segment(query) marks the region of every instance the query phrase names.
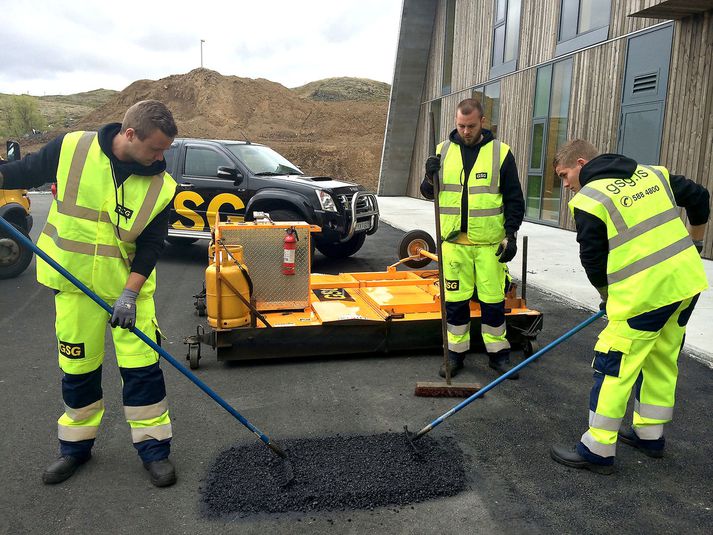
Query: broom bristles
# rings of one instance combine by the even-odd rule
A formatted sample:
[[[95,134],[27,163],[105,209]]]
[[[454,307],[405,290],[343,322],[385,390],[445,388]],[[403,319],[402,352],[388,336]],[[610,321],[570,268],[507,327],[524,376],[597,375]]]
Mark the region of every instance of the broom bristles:
[[[475,383],[456,383],[448,384],[444,382],[417,382],[414,395],[422,397],[469,397],[480,389],[482,385]]]

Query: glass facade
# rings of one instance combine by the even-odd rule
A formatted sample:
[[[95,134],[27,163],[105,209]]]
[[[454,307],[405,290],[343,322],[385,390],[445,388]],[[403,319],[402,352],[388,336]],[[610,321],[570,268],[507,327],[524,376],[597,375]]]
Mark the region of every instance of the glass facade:
[[[611,7],[611,0],[561,0],[558,39],[555,51],[557,57],[606,40],[608,36]]]
[[[497,0],[493,26],[493,40],[490,78],[495,78],[514,71],[516,68],[519,40],[521,5],[521,0]]]
[[[531,150],[526,193],[526,218],[558,224],[561,204],[561,181],[555,174],[551,164],[558,147],[567,140],[568,115],[571,91],[572,59],[562,61],[539,68],[537,74],[531,142]]]
[[[442,94],[448,94],[451,90],[452,71],[453,61],[454,37],[455,7],[456,0],[446,0],[446,13],[444,43],[444,50],[442,76]]]
[[[497,137],[500,109],[500,82],[478,87],[474,89],[472,97],[480,101],[483,106],[484,112],[484,128],[492,131],[494,136]]]

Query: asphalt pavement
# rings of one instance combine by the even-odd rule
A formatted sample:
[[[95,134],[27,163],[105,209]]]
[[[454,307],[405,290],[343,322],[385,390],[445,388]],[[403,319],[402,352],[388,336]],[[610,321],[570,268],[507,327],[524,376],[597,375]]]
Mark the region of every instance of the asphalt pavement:
[[[252,444],[256,438],[171,366],[163,363],[174,429],[173,454],[179,481],[173,488],[153,488],[134,451],[121,408],[121,382],[109,342],[104,367],[104,393],[107,409],[91,462],[65,483],[47,487],[40,482],[43,469],[56,456],[56,420],[62,411],[51,292],[35,283],[33,267],[16,279],[0,281],[0,400],[5,428],[0,451],[0,533],[106,532],[217,533],[454,533],[709,533],[713,520],[713,466],[709,417],[713,372],[706,364],[682,354],[675,420],[667,428],[667,450],[664,459],[651,459],[623,444],[619,446],[616,475],[603,476],[567,468],[551,461],[547,452],[552,442],[574,444],[586,429],[593,343],[604,322],[600,320],[523,370],[519,381],[506,381],[433,431],[431,437],[452,437],[464,454],[468,489],[454,496],[403,506],[250,516],[228,520],[210,520],[201,513],[200,490],[214,461],[231,447]],[[438,352],[312,359],[272,360],[262,363],[223,364],[206,351],[197,375],[276,441],[348,435],[367,436],[421,427],[459,401],[445,398],[417,398],[412,395],[416,381],[435,380],[441,356]],[[186,348],[181,341],[203,320],[193,314],[193,296],[201,287],[207,252],[204,242],[183,248],[169,247],[158,265],[157,313],[169,352],[182,361]],[[355,257],[334,263],[318,255],[313,270],[323,272],[382,270],[396,259],[396,247],[404,232],[384,224]],[[544,327],[538,338],[542,346],[586,319],[592,312],[534,287],[528,289],[528,305],[544,313]],[[468,355],[462,380],[485,383],[495,379],[484,355]],[[42,228],[49,204],[48,196],[33,196],[34,239]]]

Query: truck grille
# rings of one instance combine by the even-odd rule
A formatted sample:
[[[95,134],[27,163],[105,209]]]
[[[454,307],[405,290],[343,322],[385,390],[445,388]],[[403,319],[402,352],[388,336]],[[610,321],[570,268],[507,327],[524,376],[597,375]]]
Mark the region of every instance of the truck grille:
[[[375,212],[378,213],[375,197],[371,194],[361,194],[357,201],[356,209],[358,218],[374,215]],[[351,204],[353,195],[345,195],[343,194],[338,196],[339,200],[347,214],[351,214]]]

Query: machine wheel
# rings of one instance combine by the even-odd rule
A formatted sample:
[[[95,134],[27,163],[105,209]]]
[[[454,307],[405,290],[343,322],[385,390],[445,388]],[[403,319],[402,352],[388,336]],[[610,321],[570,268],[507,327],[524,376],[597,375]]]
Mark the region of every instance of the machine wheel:
[[[524,356],[529,357],[536,353],[540,348],[539,344],[535,338],[527,338],[523,344]]]
[[[360,250],[364,243],[366,238],[366,233],[355,234],[352,238],[345,242],[329,243],[320,242],[316,244],[317,249],[326,256],[332,258],[346,258],[353,255]]]
[[[421,230],[413,230],[404,235],[399,245],[398,250],[399,258],[401,259],[416,255],[419,249],[425,250],[434,254],[438,254],[435,242],[428,232]],[[410,260],[404,263],[409,267],[417,269],[424,267],[430,263],[431,259],[425,257],[421,260]]]
[[[32,250],[24,246],[16,239],[3,231],[0,231],[0,279],[8,279],[17,276],[27,268],[32,259]],[[23,228],[18,226],[13,223],[13,227],[30,240],[28,232]]]
[[[202,317],[207,317],[207,312],[206,297],[197,297],[194,303],[195,308],[197,316]]]
[[[182,237],[170,236],[166,238],[166,241],[172,245],[177,246],[187,246],[192,244],[199,240],[196,238],[190,238]]]
[[[199,359],[200,361],[199,349],[189,346],[188,357],[190,369],[195,370],[199,368]]]

